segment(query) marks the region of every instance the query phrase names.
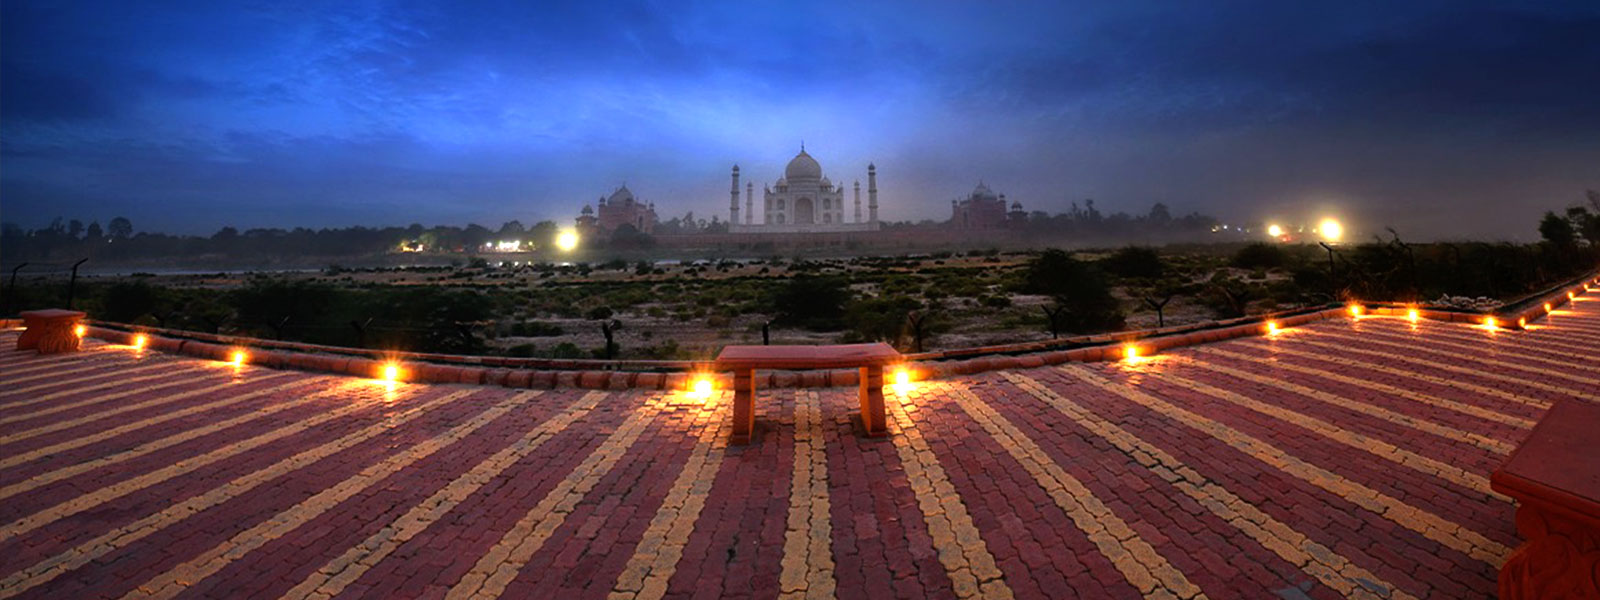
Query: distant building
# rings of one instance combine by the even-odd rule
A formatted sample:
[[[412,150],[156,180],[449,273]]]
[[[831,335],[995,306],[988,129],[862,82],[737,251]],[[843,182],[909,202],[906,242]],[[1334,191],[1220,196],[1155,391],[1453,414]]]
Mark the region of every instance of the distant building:
[[[577,220],[577,226],[581,233],[587,236],[601,235],[608,236],[612,234],[623,225],[629,225],[639,232],[652,235],[658,222],[653,202],[648,204],[638,201],[625,184],[608,196],[599,198],[596,211],[588,205],[584,206]]]
[[[995,194],[987,185],[980,181],[971,194],[966,199],[952,200],[952,212],[949,224],[952,228],[968,230],[999,229],[1010,227],[1022,222],[1027,217],[1020,202],[1013,202],[1008,208],[1005,194]]]
[[[847,207],[843,185],[836,185],[823,174],[819,163],[807,153],[802,145],[801,152],[789,162],[782,177],[770,186],[764,186],[761,221],[755,221],[753,183],[745,185],[744,218],[740,218],[740,172],[737,164],[732,167],[730,198],[730,234],[795,233],[829,233],[875,231],[879,230],[875,164],[867,165],[869,205],[867,218],[863,219],[860,182],[855,181],[853,206]]]

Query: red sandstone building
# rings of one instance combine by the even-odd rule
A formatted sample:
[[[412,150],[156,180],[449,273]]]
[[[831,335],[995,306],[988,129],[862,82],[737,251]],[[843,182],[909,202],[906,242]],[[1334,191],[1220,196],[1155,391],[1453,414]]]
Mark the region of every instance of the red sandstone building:
[[[1001,229],[1025,221],[1026,214],[1020,202],[1013,202],[1008,209],[1004,194],[996,194],[985,184],[980,182],[966,199],[952,200],[952,214],[949,224],[956,229]]]
[[[625,184],[608,196],[598,199],[598,215],[592,207],[585,205],[577,222],[580,232],[587,236],[596,234],[609,236],[623,225],[630,225],[637,231],[647,234],[653,233],[658,220],[653,203],[644,203],[638,200]]]

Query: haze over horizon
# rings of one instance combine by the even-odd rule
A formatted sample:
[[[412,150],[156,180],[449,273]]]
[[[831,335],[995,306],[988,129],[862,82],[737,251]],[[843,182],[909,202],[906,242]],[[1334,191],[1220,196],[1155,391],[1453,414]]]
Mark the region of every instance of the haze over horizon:
[[[980,179],[1032,210],[1061,211],[1089,197],[1104,211],[1141,213],[1161,201],[1177,214],[1199,211],[1230,222],[1297,221],[1335,213],[1361,231],[1394,225],[1408,238],[1536,239],[1539,214],[1582,201],[1585,188],[1600,189],[1600,3],[1283,3],[782,4],[700,3],[681,8],[653,3],[485,4],[365,2],[255,5],[8,1],[0,20],[0,219],[36,229],[57,216],[101,221],[128,216],[140,230],[207,235],[219,228],[426,225],[552,220],[569,225],[580,208],[625,182],[665,218],[689,212],[726,218],[729,167],[736,163],[757,187],[774,182],[803,140],[830,178],[847,185],[877,163],[884,220],[941,219]]]

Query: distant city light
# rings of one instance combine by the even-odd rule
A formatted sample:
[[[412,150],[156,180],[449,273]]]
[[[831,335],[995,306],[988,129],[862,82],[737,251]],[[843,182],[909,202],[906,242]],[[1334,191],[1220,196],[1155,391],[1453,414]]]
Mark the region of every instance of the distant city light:
[[[495,243],[494,250],[498,252],[522,252],[522,240],[504,240]]]
[[[1274,238],[1280,238],[1285,234],[1285,230],[1280,225],[1272,224],[1268,226],[1267,230],[1270,236]]]
[[[1343,226],[1336,220],[1332,218],[1325,218],[1319,224],[1318,231],[1325,241],[1334,242],[1340,241],[1344,233]]]
[[[565,252],[570,252],[577,248],[579,241],[579,236],[575,231],[568,229],[559,233],[555,241],[556,246],[561,250]]]

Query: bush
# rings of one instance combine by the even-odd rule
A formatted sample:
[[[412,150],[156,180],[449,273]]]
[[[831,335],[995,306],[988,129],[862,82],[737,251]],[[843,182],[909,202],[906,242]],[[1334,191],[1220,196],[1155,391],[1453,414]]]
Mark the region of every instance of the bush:
[[[1119,304],[1113,296],[1103,274],[1092,266],[1076,260],[1064,251],[1052,249],[1045,252],[1028,264],[1024,277],[1023,288],[1026,292],[1051,296],[1055,302],[1055,329],[1068,332],[1089,333],[1118,328],[1124,323]]]
[[[846,312],[845,320],[855,341],[885,341],[896,345],[905,329],[907,318],[910,313],[921,308],[921,303],[909,297],[898,296],[862,299],[850,303]]]
[[[1239,250],[1232,259],[1233,266],[1246,269],[1268,269],[1282,267],[1287,261],[1287,255],[1278,245],[1258,242],[1250,244]]]
[[[1102,269],[1117,276],[1127,278],[1144,278],[1151,279],[1158,278],[1164,274],[1166,267],[1159,254],[1152,248],[1137,246],[1129,246],[1119,250],[1110,256],[1098,262]]]
[[[141,282],[118,283],[111,286],[104,292],[102,315],[96,317],[115,322],[130,323],[155,312],[160,304],[160,292],[154,287]]]
[[[851,300],[851,294],[844,280],[836,277],[798,276],[777,290],[772,300],[777,316],[776,322],[785,325],[796,326],[814,330],[838,330],[842,325],[845,305]]]

